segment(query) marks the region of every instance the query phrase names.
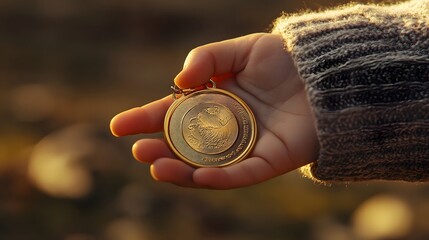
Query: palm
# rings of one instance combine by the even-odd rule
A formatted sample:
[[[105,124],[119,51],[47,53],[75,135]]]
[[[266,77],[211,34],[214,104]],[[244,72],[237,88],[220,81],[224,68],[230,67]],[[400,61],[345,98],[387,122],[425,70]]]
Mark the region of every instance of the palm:
[[[311,115],[306,98],[303,85],[293,64],[291,57],[284,51],[281,40],[276,35],[262,35],[250,36],[246,48],[240,52],[245,60],[240,61],[240,57],[235,56],[230,64],[226,63],[224,67],[217,65],[213,72],[220,74],[230,72],[235,73],[235,81],[229,80],[220,82],[218,86],[236,94],[245,100],[250,106],[254,112],[257,120],[259,133],[258,140],[250,157],[237,164],[223,168],[202,168],[196,170],[177,160],[162,141],[154,139],[144,139],[136,143],[133,150],[136,158],[146,162],[152,163],[152,174],[155,178],[184,186],[218,188],[230,188],[244,186],[257,183],[282,174],[304,165],[314,160],[317,146]],[[140,118],[149,125],[140,129],[131,127],[137,118],[129,112],[128,117],[117,117],[116,121],[112,121],[112,131],[119,135],[142,132],[160,131],[161,124],[151,123],[149,119],[156,119],[160,120],[171,101],[165,99],[152,104],[149,108],[156,110],[164,109],[157,114],[140,114]],[[176,80],[187,87],[197,83],[192,80],[204,81],[204,75],[211,74],[209,65],[194,66],[199,70],[192,71],[192,64],[198,60],[191,60],[187,72],[183,71]],[[217,45],[212,45],[212,51],[220,52],[222,43]]]
[[[234,91],[241,95],[251,106],[257,117],[259,132],[259,140],[255,148],[253,155],[259,157],[269,163],[274,174],[278,175],[304,165],[312,161],[315,157],[314,155],[315,151],[309,151],[309,147],[315,148],[313,125],[312,119],[303,84],[294,66],[291,58],[283,49],[283,44],[274,37],[266,37],[256,42],[245,69],[236,76],[236,84],[231,84],[231,91]]]

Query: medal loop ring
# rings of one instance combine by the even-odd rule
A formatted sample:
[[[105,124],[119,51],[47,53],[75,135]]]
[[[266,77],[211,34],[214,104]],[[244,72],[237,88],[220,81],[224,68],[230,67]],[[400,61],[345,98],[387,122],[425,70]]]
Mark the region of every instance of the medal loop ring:
[[[197,88],[181,89],[176,85],[170,87],[173,92],[172,96],[174,100],[177,100],[179,97],[176,95],[183,95],[185,96],[191,93],[202,89],[201,87],[199,88]],[[205,89],[214,88],[215,90],[216,86],[216,83],[211,79],[210,78],[209,82],[205,83],[203,87]],[[211,88],[210,86],[211,83]]]

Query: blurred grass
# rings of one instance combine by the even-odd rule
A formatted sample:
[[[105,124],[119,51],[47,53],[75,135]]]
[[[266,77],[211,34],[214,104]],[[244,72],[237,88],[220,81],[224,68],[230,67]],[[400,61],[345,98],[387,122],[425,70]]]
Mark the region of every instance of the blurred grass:
[[[0,239],[58,239],[75,240],[100,239],[360,239],[353,227],[353,216],[367,199],[386,193],[405,202],[413,217],[413,228],[403,236],[394,239],[426,239],[429,235],[426,217],[429,212],[429,193],[425,185],[393,183],[378,183],[320,186],[305,179],[295,172],[256,186],[236,190],[218,191],[186,189],[153,181],[149,175],[148,167],[132,160],[130,149],[132,142],[141,137],[151,137],[160,135],[145,135],[116,139],[109,134],[108,125],[111,117],[122,110],[141,105],[170,93],[169,88],[188,51],[199,45],[261,31],[267,31],[271,23],[282,11],[293,12],[305,9],[318,9],[341,4],[348,1],[258,1],[254,0],[220,1],[162,1],[136,0],[111,1],[97,0],[92,1],[16,0],[0,1]],[[83,171],[91,176],[91,191],[85,195],[75,197],[55,195],[46,191],[38,184],[50,174],[49,170],[29,174],[32,159],[43,156],[48,153],[46,170],[51,166],[50,158],[70,162],[55,168],[61,177],[51,183],[51,187],[67,183],[61,182],[73,171]]]

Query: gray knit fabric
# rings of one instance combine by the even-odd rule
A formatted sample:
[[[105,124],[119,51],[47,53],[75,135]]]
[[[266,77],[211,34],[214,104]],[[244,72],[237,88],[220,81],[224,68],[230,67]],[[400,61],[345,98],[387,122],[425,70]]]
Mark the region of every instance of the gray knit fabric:
[[[291,52],[301,76],[305,82],[309,98],[315,114],[317,131],[321,147],[318,160],[309,167],[312,176],[321,181],[353,181],[377,179],[415,181],[429,181],[429,0],[415,0],[390,6],[360,5],[350,5],[319,13],[312,13],[301,15],[286,15],[276,20],[273,32],[283,36],[287,50]]]

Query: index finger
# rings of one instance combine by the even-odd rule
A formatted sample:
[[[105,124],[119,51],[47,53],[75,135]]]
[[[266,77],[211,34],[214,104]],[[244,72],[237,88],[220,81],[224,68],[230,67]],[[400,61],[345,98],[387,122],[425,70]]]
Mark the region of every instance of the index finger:
[[[181,88],[191,88],[203,85],[210,79],[213,77],[221,77],[225,75],[234,75],[243,70],[247,64],[252,48],[259,39],[266,34],[261,33],[257,33],[242,37],[204,45],[196,48],[191,51],[186,58],[183,70],[175,77],[175,84]]]
[[[123,136],[142,133],[152,133],[162,131],[163,127],[164,119],[166,112],[174,100],[171,96],[168,96],[143,106],[130,109],[119,114],[113,117],[110,123],[110,127],[111,131],[114,136]]]

